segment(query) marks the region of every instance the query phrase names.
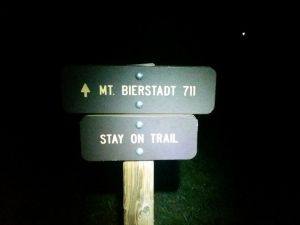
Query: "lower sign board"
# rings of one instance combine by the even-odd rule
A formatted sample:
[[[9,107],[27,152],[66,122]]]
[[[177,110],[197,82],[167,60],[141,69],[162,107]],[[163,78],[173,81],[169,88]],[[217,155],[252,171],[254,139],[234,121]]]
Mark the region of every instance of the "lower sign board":
[[[208,67],[156,66],[99,66],[95,65],[79,66],[67,66],[63,71],[63,84],[62,89],[64,109],[69,112],[76,113],[118,113],[141,114],[151,113],[186,114],[208,114],[213,110],[215,102],[216,73],[212,68]]]
[[[198,121],[193,115],[149,115],[144,116],[140,115],[89,115],[84,117],[80,123],[81,135],[81,149],[83,158],[88,161],[108,161],[143,160],[180,160],[193,158],[197,152],[197,143]]]

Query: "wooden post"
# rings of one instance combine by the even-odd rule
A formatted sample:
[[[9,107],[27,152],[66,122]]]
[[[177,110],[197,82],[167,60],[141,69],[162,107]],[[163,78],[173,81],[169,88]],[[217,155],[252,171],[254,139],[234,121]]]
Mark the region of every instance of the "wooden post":
[[[123,181],[124,195],[123,199],[124,215],[124,225],[154,225],[154,161],[127,161],[123,163]]]

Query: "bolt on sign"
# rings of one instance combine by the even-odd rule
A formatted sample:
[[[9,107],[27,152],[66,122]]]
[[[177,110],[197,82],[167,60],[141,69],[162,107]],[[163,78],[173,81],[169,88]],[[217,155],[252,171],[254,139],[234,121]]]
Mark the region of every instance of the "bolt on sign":
[[[198,123],[196,118],[192,115],[147,115],[93,115],[85,116],[80,123],[81,135],[81,146],[83,158],[89,161],[106,161],[129,160],[174,160],[191,159],[197,154],[197,137]]]
[[[100,66],[92,65],[90,66],[68,66],[63,72],[63,105],[66,111],[74,113],[109,113],[114,114],[118,113],[139,114],[151,113],[172,114],[208,114],[213,110],[215,99],[216,73],[211,67],[186,67],[164,66]]]

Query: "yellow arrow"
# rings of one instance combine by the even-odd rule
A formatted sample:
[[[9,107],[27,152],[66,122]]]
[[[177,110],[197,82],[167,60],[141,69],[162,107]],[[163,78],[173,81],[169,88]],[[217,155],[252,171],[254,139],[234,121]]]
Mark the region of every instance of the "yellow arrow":
[[[90,93],[90,89],[88,87],[86,83],[85,82],[81,90],[81,93],[84,93],[84,97],[87,98],[88,97],[88,93]]]

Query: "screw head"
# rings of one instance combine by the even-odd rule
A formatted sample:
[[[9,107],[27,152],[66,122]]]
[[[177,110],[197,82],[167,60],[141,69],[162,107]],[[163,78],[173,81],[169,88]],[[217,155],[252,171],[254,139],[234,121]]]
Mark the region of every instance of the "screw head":
[[[135,105],[137,107],[135,108],[141,109],[143,105],[143,102],[141,101],[137,101]]]
[[[142,155],[144,152],[143,148],[138,148],[137,147],[136,152],[138,155]]]
[[[139,72],[136,74],[136,79],[139,80],[141,80],[143,77],[144,76],[143,73]]]
[[[136,128],[141,129],[143,126],[143,122],[141,121],[137,121],[136,126]]]

